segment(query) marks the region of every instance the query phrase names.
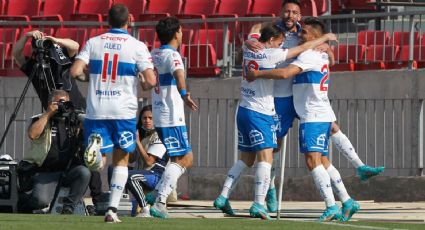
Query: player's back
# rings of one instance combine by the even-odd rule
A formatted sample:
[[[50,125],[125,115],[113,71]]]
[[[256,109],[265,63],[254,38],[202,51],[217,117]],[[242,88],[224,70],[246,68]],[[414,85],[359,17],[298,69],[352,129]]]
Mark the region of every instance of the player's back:
[[[120,29],[111,29],[108,32],[92,38],[88,41],[83,49],[77,57],[86,62],[90,67],[90,78],[88,94],[87,114],[87,118],[92,119],[131,119],[136,117],[137,107],[138,72],[144,71],[147,68],[153,68],[150,59],[150,55],[146,46],[142,43],[127,33],[127,31]]]
[[[241,84],[241,99],[240,106],[246,108],[253,110],[257,112],[269,115],[273,115],[275,114],[273,98],[273,93],[274,81],[267,79],[258,79],[252,82],[248,82],[243,76]],[[278,64],[286,60],[287,51],[279,48],[274,48],[264,49],[258,52],[254,52],[244,47],[243,58],[244,58],[243,65],[243,74],[244,76],[249,69],[264,70],[275,69]]]
[[[297,66],[302,69],[302,73],[296,75],[293,79],[293,87],[294,105],[297,113],[300,117],[302,122],[330,122],[335,121],[335,116],[330,104],[328,96],[329,70],[329,61],[327,53],[316,51],[310,49],[300,54],[296,60],[291,64]]]
[[[154,123],[156,127],[166,127],[181,126],[185,125],[184,110],[184,104],[177,87],[177,82],[174,76],[174,72],[178,70],[184,70],[183,63],[180,54],[172,47],[167,45],[163,45],[159,48],[155,49],[151,52],[156,74],[157,74],[157,86],[152,91],[152,103]]]

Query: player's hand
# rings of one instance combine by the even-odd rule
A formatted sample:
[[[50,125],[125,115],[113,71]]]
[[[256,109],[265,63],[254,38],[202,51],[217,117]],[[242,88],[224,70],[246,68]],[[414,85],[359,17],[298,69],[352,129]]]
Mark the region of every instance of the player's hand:
[[[264,49],[264,47],[259,41],[253,40],[246,40],[244,44],[245,44],[246,47],[250,50],[254,52],[257,52],[263,49]]]
[[[42,39],[44,37],[44,33],[38,30],[33,30],[35,31],[31,31],[25,34],[26,37],[31,38],[31,37],[35,39]]]
[[[315,51],[324,52],[329,52],[327,51],[331,49],[329,45],[330,44],[324,43],[322,43],[322,44],[318,46],[315,48],[314,49]]]
[[[252,82],[252,81],[256,80],[258,71],[256,70],[250,69],[252,70],[249,70],[246,74],[245,78],[248,82]]]
[[[338,39],[336,35],[332,33],[328,33],[324,35],[326,36],[326,38],[330,41],[334,41],[338,42]]]
[[[183,99],[185,103],[192,111],[196,111],[198,108],[198,107],[194,101],[192,99],[190,93],[187,93],[183,98]]]

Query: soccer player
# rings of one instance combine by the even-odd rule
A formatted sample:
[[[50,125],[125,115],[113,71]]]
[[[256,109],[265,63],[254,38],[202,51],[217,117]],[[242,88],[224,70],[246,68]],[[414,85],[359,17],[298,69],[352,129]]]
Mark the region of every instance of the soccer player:
[[[269,187],[271,166],[273,159],[273,148],[277,147],[274,116],[275,110],[273,100],[273,91],[274,81],[262,79],[250,83],[242,78],[241,89],[241,97],[237,115],[238,137],[238,148],[241,152],[240,158],[229,171],[220,196],[213,202],[215,207],[230,215],[235,214],[229,205],[228,197],[233,184],[236,184],[241,171],[247,167],[251,167],[254,164],[256,157],[258,162],[255,177],[255,197],[254,202],[250,209],[250,213],[251,217],[258,217],[264,219],[271,219],[264,206],[267,191]],[[328,34],[323,36],[319,39],[288,50],[279,48],[284,39],[284,36],[277,25],[269,25],[261,29],[261,35],[259,40],[266,48],[257,53],[245,48],[243,53],[244,57],[243,66],[244,74],[250,69],[274,69],[280,63],[284,61],[288,58],[296,57],[299,53],[316,46],[329,39],[336,40],[335,34]]]
[[[135,150],[136,144],[136,124],[138,76],[142,73],[142,88],[147,89],[157,84],[150,55],[146,45],[129,35],[127,31],[129,13],[127,7],[122,4],[117,4],[110,7],[108,19],[111,29],[105,33],[89,39],[83,49],[76,58],[76,60],[71,69],[71,74],[74,78],[85,79],[84,69],[89,65],[89,84],[87,96],[87,114],[84,123],[84,133],[86,146],[85,159],[86,165],[93,170],[100,170],[103,164],[100,154],[113,152],[112,159],[114,168],[110,188],[111,192],[109,206],[105,215],[105,222],[110,223],[121,222],[117,215],[117,209],[128,175],[128,167],[129,154]],[[106,160],[105,155],[102,160]]]
[[[326,209],[319,219],[321,221],[328,221],[336,219],[343,221],[348,221],[354,213],[358,211],[361,206],[349,196],[338,171],[329,161],[328,156],[328,143],[332,124],[336,119],[335,115],[332,109],[327,95],[329,78],[329,58],[327,53],[322,52],[315,50],[307,50],[299,55],[288,67],[267,71],[256,71],[250,72],[247,76],[249,80],[260,78],[273,79],[288,78],[293,77],[293,97],[295,109],[300,118],[299,136],[300,148],[301,152],[305,154],[305,158],[308,169],[312,172],[313,179],[323,198],[326,204]],[[309,18],[304,21],[305,25],[301,33],[301,38],[303,42],[310,41],[323,35],[324,29],[324,25],[315,18]],[[342,215],[335,201],[331,183],[342,204]]]
[[[277,134],[278,145],[274,152],[279,153],[283,138],[287,133],[297,115],[294,108],[292,92],[292,79],[280,79],[275,81],[274,92],[274,100],[278,122],[276,134]],[[378,175],[384,171],[384,167],[372,167],[364,164],[359,157],[350,141],[344,133],[339,128],[338,124],[333,121],[331,131],[331,139],[337,148],[351,163],[357,170],[357,174],[362,181],[365,181],[371,177]],[[281,47],[285,49],[297,46],[300,42],[300,35],[302,29],[299,23],[301,19],[301,6],[299,0],[287,0],[283,2],[281,16],[277,23],[285,35],[285,41]],[[271,181],[266,200],[269,212],[275,212],[277,209],[277,204],[275,184],[275,174],[276,162],[274,161],[272,168]],[[264,47],[254,39],[246,42],[249,48],[256,51]],[[258,33],[262,25],[258,24],[253,26],[251,33],[254,34]],[[278,68],[284,68],[294,60],[289,60],[279,65]],[[333,55],[331,50],[328,54]],[[331,62],[335,61],[332,58]]]
[[[156,32],[161,43],[161,46],[151,52],[158,80],[156,87],[152,91],[152,98],[154,125],[162,142],[165,146],[170,157],[171,161],[166,167],[161,179],[156,188],[156,199],[154,204],[150,210],[152,216],[160,218],[169,218],[165,205],[167,197],[175,187],[179,178],[186,170],[192,166],[193,158],[192,149],[188,139],[188,135],[185,123],[184,103],[193,111],[197,110],[197,106],[192,99],[190,94],[187,90],[185,80],[185,73],[182,59],[177,49],[182,44],[182,28],[177,18],[171,17],[167,17],[159,21],[156,26]]]

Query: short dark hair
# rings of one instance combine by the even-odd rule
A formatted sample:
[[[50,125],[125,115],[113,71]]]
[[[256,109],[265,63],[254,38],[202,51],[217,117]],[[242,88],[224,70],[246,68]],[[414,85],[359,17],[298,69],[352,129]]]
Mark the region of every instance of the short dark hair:
[[[169,43],[174,37],[175,33],[178,32],[181,26],[179,20],[175,17],[167,17],[160,20],[159,21],[156,25],[156,32],[160,41],[161,45],[165,45]]]
[[[284,0],[282,4],[282,8],[287,4],[291,3],[294,4],[298,5],[301,9],[302,8],[301,4],[299,0]]]
[[[316,30],[317,30],[322,34],[326,33],[325,32],[325,27],[324,23],[317,18],[315,17],[312,17],[304,19],[304,25],[308,25],[312,27]]]
[[[58,96],[61,97],[68,97],[69,99],[69,93],[64,90],[57,89],[53,91],[48,95],[48,103],[53,102],[53,99]]]
[[[123,4],[114,4],[110,9],[108,13],[108,21],[109,25],[113,28],[121,28],[127,24],[128,22],[129,12],[127,6]]]
[[[260,42],[266,42],[271,38],[276,38],[282,35],[283,35],[282,30],[275,24],[268,24],[262,28],[260,32],[261,34],[260,38],[259,39]]]

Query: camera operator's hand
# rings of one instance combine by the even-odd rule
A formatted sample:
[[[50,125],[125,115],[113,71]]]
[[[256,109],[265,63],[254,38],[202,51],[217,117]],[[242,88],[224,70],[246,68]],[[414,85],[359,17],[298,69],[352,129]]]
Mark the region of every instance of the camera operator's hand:
[[[25,33],[13,46],[12,51],[12,55],[16,61],[16,63],[19,67],[23,66],[26,61],[25,57],[23,53],[23,52],[25,45],[29,39],[33,38],[34,39],[41,39],[45,36],[44,35],[41,31],[37,30],[36,30]]]
[[[24,35],[28,38],[41,39],[44,37],[44,33],[38,30],[35,30],[33,31],[28,32]]]
[[[55,115],[57,113],[58,109],[58,102],[51,102],[53,103],[49,103],[46,113],[51,117]]]

